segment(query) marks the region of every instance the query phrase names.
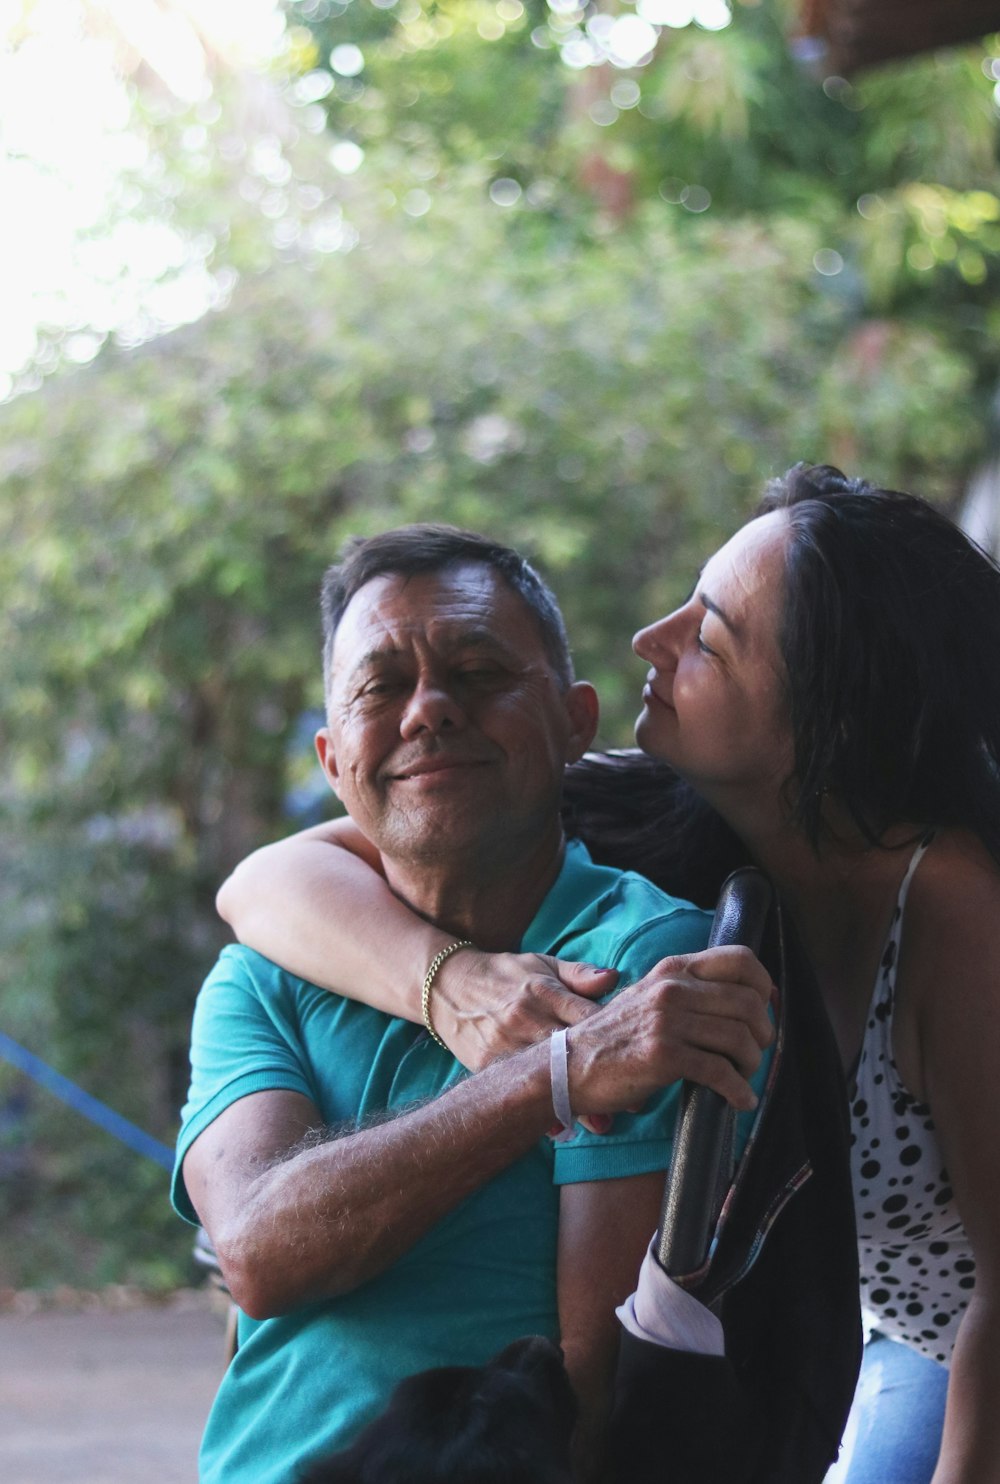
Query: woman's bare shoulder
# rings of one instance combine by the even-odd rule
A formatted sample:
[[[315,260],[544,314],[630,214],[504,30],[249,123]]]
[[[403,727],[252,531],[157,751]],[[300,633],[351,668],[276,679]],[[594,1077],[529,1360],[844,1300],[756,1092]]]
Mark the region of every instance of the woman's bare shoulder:
[[[970,993],[982,1003],[984,983],[996,988],[988,998],[1000,1008],[1000,934],[996,931],[1000,916],[1000,868],[983,843],[971,832],[947,828],[936,835],[913,878],[905,915],[900,977],[905,979],[907,996],[914,995],[918,1009],[931,1016],[940,1008],[943,985],[947,984],[947,999],[953,1006]]]
[[[948,828],[937,832],[913,879],[907,916],[913,918],[915,928],[924,923],[946,931],[949,922],[956,913],[964,919],[984,907],[1000,905],[1000,867],[981,840],[970,831]],[[993,918],[987,925],[992,930],[997,919]]]

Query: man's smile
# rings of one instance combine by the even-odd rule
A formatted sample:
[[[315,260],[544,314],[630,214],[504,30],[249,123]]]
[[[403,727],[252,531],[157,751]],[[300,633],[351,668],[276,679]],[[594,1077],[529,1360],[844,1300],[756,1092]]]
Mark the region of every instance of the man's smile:
[[[446,781],[462,772],[488,766],[488,759],[441,754],[433,754],[412,761],[403,766],[395,765],[388,773],[389,779],[399,782],[425,782]]]

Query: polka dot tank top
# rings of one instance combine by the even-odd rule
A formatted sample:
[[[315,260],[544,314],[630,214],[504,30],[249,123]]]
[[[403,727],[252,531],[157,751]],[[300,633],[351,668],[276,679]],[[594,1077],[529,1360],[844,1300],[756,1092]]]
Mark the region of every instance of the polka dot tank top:
[[[851,1161],[858,1230],[862,1301],[867,1325],[946,1365],[950,1360],[959,1324],[974,1286],[975,1267],[970,1245],[959,1218],[928,1105],[917,1100],[902,1083],[892,1052],[895,981],[905,904],[911,880],[933,837],[928,835],[917,848],[901,884],[868,1015],[862,1047],[851,1092]]]

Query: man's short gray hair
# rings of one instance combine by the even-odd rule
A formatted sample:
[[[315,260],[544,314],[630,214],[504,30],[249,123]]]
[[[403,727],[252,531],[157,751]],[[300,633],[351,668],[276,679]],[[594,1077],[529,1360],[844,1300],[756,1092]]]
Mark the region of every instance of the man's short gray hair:
[[[414,524],[393,529],[368,538],[352,537],[344,545],[338,562],[327,570],[321,588],[324,681],[328,686],[337,629],[350,600],[364,585],[381,575],[431,573],[462,563],[479,563],[499,573],[510,589],[524,602],[535,618],[546,654],[563,688],[573,683],[573,667],[564,620],[554,595],[535,569],[515,550],[476,533],[441,524]]]

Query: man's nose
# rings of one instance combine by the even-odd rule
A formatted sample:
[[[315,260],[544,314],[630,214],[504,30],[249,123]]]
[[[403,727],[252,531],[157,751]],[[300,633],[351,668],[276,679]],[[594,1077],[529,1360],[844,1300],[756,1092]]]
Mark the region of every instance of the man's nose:
[[[416,736],[425,731],[435,734],[443,730],[459,730],[466,724],[465,713],[456,697],[444,682],[432,677],[419,680],[407,701],[400,724],[401,735],[407,739]]]

